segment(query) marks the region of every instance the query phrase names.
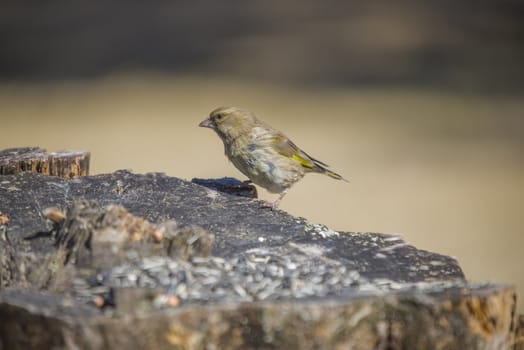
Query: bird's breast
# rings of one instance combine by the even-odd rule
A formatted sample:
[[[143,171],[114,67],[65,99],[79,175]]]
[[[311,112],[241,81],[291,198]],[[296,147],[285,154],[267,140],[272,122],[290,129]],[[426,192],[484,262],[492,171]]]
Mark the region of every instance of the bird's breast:
[[[226,154],[232,163],[245,175],[256,184],[265,188],[269,191],[275,193],[279,193],[288,188],[302,177],[304,173],[301,167],[297,167],[295,162],[288,158],[281,155],[272,148],[252,142],[241,145],[230,145],[233,147],[226,148]]]

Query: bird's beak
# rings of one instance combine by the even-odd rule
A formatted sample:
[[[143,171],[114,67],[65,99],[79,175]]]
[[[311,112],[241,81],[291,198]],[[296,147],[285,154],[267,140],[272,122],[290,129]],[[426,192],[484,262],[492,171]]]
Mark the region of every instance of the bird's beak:
[[[199,127],[203,127],[212,128],[212,129],[214,128],[214,124],[210,117],[204,120],[199,124]]]

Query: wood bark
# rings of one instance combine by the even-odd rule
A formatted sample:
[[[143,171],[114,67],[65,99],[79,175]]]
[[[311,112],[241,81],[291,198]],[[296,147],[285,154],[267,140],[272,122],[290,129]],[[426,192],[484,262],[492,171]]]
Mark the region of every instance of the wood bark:
[[[44,149],[36,147],[28,147],[26,148],[16,148],[0,150],[0,175],[11,175],[23,172],[31,172],[40,173],[46,175],[56,176],[68,179],[79,176],[85,176],[89,175],[89,169],[90,153],[83,151],[65,150],[49,153]]]

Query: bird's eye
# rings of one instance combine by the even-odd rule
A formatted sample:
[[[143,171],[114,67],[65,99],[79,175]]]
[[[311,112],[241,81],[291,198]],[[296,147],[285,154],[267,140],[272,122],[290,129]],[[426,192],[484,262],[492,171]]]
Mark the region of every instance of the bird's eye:
[[[216,120],[222,120],[224,116],[223,114],[218,114],[215,116]]]

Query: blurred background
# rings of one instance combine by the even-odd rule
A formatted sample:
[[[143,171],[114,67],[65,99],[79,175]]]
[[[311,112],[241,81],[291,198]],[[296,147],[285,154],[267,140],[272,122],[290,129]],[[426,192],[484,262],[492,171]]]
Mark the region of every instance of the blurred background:
[[[327,163],[350,180],[349,184],[310,174],[290,191],[280,208],[337,230],[399,233],[416,247],[456,257],[470,280],[514,283],[524,297],[524,3],[520,0],[481,1],[411,1],[389,2],[268,0],[242,1],[73,1],[58,0],[42,2],[11,2],[0,6],[0,149],[35,145],[54,151],[66,148],[92,151],[91,174],[127,169],[140,173],[161,172],[186,179],[230,176],[245,179],[225,158],[221,142],[212,131],[196,127],[214,108],[225,105],[244,107],[283,131],[309,154]],[[276,199],[261,189],[262,199]]]

